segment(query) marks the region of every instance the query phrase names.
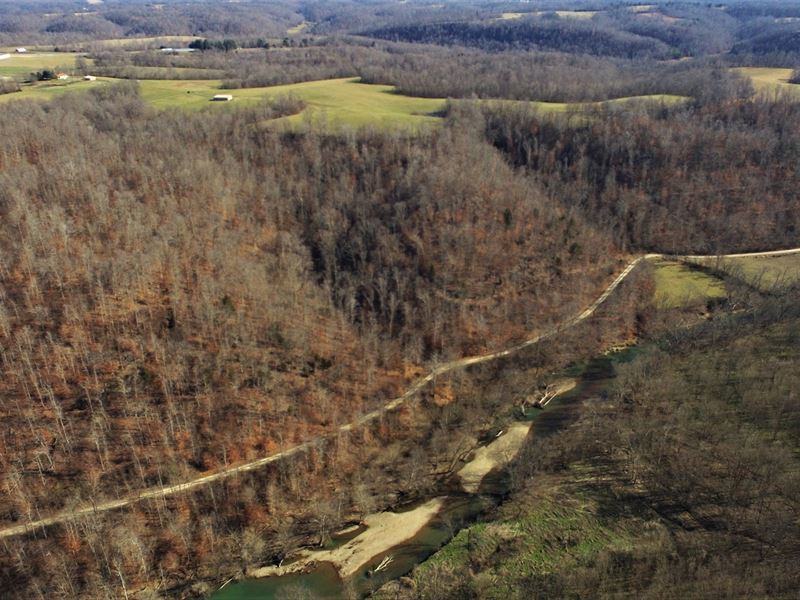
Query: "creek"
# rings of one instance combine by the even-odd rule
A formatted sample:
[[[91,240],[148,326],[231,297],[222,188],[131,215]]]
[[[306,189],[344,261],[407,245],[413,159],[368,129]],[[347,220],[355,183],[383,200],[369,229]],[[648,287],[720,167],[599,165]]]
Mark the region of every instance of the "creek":
[[[301,572],[246,579],[230,583],[211,595],[211,600],[281,600],[290,598],[333,599],[367,596],[386,582],[406,575],[450,540],[460,529],[485,517],[507,496],[508,479],[503,469],[495,469],[482,480],[476,493],[468,494],[452,479],[441,483],[434,495],[393,511],[400,517],[404,514],[411,515],[435,497],[442,501],[441,508],[420,527],[414,536],[377,554],[358,566],[354,575],[343,579],[334,565],[323,560],[314,561],[314,552],[308,552],[310,568]],[[558,433],[575,421],[584,402],[601,397],[608,392],[616,375],[616,365],[632,360],[639,350],[635,347],[595,357],[583,364],[568,368],[559,375],[577,378],[578,383],[572,390],[556,398],[543,409],[530,408],[520,420],[531,421],[530,435],[545,437]],[[348,534],[333,538],[333,547],[359,542],[359,536],[369,536],[368,528],[361,527]],[[388,556],[390,561],[382,569],[375,571]],[[319,557],[327,552],[321,549]]]

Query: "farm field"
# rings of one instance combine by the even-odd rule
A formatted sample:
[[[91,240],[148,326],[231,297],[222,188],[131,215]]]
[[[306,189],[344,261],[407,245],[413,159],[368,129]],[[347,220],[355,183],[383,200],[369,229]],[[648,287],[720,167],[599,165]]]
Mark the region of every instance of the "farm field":
[[[792,69],[786,68],[760,67],[741,67],[733,70],[744,76],[750,78],[756,91],[763,92],[779,92],[777,91],[790,92],[800,100],[800,85],[792,84],[788,82],[792,74]]]
[[[288,29],[287,30],[287,34],[291,35],[300,33],[307,28],[308,24],[308,23],[304,21]]]
[[[138,37],[132,38],[121,38],[97,40],[86,42],[84,45],[97,49],[102,48],[127,49],[146,47],[171,46],[174,45],[186,46],[198,36],[186,35],[174,35],[172,36]]]
[[[37,53],[30,52],[26,54],[13,54],[8,58],[0,60],[0,77],[13,77],[27,75],[32,72],[44,69],[54,69],[58,68],[71,69],[75,67],[76,59],[82,54],[76,53],[47,52]]]
[[[715,277],[693,269],[681,263],[670,261],[659,261],[655,266],[655,283],[654,302],[658,308],[678,308],[704,302],[709,299],[724,297],[726,292],[723,282]]]
[[[94,81],[85,81],[78,79],[74,79],[70,81],[57,81],[57,80],[22,86],[22,91],[0,95],[0,103],[25,99],[45,101],[66,93],[85,91],[105,85],[110,81],[108,78],[98,78]]]
[[[558,10],[554,13],[561,18],[590,19],[596,15],[599,11],[585,11],[563,10]],[[541,11],[534,14],[541,15],[548,14],[549,11]]]
[[[256,103],[263,100],[292,95],[304,101],[308,106],[302,113],[278,120],[296,125],[306,119],[326,120],[329,124],[354,126],[375,125],[399,125],[413,128],[438,123],[440,119],[431,115],[443,107],[443,100],[413,97],[393,94],[393,86],[361,84],[354,78],[345,78],[259,88],[247,88],[232,90],[219,90],[219,81],[140,80],[140,90],[143,98],[154,106],[162,109],[177,108],[196,110],[211,106],[219,108],[226,106]],[[214,103],[209,101],[217,93],[229,93],[235,98],[231,103]]]
[[[565,103],[549,102],[514,100],[486,100],[487,103],[510,104],[527,104],[543,112],[562,113],[572,109],[577,111],[606,106],[611,107],[615,106],[620,107],[624,107],[625,105],[643,101],[670,105],[677,104],[688,101],[689,98],[682,96],[662,94],[656,94],[642,96],[626,97],[604,101],[581,103]]]
[[[219,79],[200,80],[138,79],[140,92],[144,100],[159,109],[216,110],[257,103],[261,101],[291,95],[303,100],[308,107],[300,113],[274,121],[295,126],[304,122],[316,122],[334,126],[397,126],[414,129],[422,126],[439,124],[440,118],[433,114],[443,109],[445,100],[409,96],[393,93],[394,86],[363,84],[356,78],[340,78],[266,87],[223,90]],[[563,103],[491,100],[484,101],[491,103],[515,103],[524,102],[544,112],[557,113],[603,106],[619,106],[638,101],[647,101],[671,104],[685,101],[684,96],[652,95],[617,99],[594,103]],[[25,86],[21,92],[0,96],[0,102],[16,99],[31,99],[46,100],[64,92],[85,90],[116,79],[109,77],[100,77],[94,82],[73,81],[40,83],[30,86]],[[219,93],[232,94],[233,102],[212,102],[210,98]],[[153,67],[143,67],[140,72],[152,71]]]
[[[722,259],[717,266],[715,259],[708,259],[699,263],[715,267],[734,276],[754,285],[759,288],[768,290],[777,286],[787,285],[800,282],[800,255],[789,255],[787,256],[765,257],[751,257]]]
[[[542,16],[548,14],[555,14],[559,17],[564,18],[590,19],[598,13],[598,11],[583,11],[561,10],[555,11],[516,12],[503,12],[497,20],[512,20],[521,18],[527,16]]]
[[[439,123],[440,119],[431,114],[443,108],[444,100],[412,97],[394,94],[392,86],[363,84],[352,78],[344,78],[268,87],[228,90],[220,89],[220,80],[138,80],[140,92],[144,100],[159,109],[216,110],[257,103],[266,100],[291,95],[303,100],[308,107],[301,113],[274,121],[296,125],[307,120],[324,122],[333,126],[398,126],[412,128]],[[119,80],[106,77],[100,77],[95,81],[46,82],[24,87],[21,92],[0,95],[0,102],[21,99],[46,100],[66,92],[85,90]],[[211,102],[212,96],[221,93],[231,94],[235,99],[230,102]]]

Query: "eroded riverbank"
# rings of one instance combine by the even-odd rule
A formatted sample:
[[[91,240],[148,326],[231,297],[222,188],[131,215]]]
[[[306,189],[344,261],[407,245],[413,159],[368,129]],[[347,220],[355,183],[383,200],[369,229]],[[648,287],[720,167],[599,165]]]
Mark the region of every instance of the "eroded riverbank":
[[[476,448],[452,478],[441,483],[440,494],[393,512],[386,511],[365,517],[363,525],[367,527],[337,548],[318,550],[302,549],[290,564],[264,567],[247,572],[248,578],[229,585],[212,595],[212,600],[266,600],[283,597],[289,592],[302,590],[312,598],[364,597],[388,581],[405,575],[455,535],[464,525],[479,519],[502,500],[507,487],[502,472],[514,460],[529,435],[547,436],[563,429],[575,419],[582,404],[607,392],[615,375],[614,364],[627,361],[637,352],[635,347],[622,351],[596,357],[584,365],[570,368],[564,373],[577,378],[577,385],[565,386],[545,409],[527,408],[521,419],[509,423],[487,443]]]

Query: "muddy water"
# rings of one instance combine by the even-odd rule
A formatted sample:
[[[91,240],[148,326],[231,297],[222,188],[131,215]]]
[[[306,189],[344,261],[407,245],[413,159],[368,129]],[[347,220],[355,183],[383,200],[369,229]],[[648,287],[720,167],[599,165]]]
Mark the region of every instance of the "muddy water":
[[[478,520],[492,507],[501,501],[507,490],[506,478],[500,473],[488,475],[481,485],[479,493],[472,495],[454,492],[452,483],[447,483],[437,492],[448,494],[445,504],[436,516],[413,538],[373,558],[360,568],[358,574],[348,581],[342,581],[334,567],[327,563],[321,563],[307,573],[248,579],[227,585],[212,595],[211,600],[280,600],[285,598],[336,599],[351,597],[364,597],[388,581],[403,576],[445,544],[463,527]],[[615,365],[632,360],[637,352],[635,347],[623,351],[597,357],[585,364],[568,369],[563,375],[578,377],[579,383],[573,390],[553,400],[544,410],[530,409],[524,418],[534,420],[532,431],[539,437],[552,435],[562,430],[577,419],[580,406],[585,400],[600,397],[607,393],[615,376]],[[387,556],[393,558],[387,567],[376,574],[371,571]],[[410,511],[426,499],[404,508]],[[358,531],[346,537],[351,539]]]

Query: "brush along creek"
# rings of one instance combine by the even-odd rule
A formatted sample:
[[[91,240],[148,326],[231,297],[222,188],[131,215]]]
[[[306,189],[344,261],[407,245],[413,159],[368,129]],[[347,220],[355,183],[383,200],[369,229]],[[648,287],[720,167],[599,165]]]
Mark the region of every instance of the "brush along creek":
[[[567,371],[565,375],[526,399],[517,413],[519,418],[499,431],[491,432],[452,478],[442,483],[435,496],[420,500],[393,512],[381,512],[367,516],[360,526],[341,531],[335,536],[332,547],[325,549],[302,549],[287,563],[248,570],[246,579],[228,583],[211,595],[211,600],[265,600],[298,597],[329,599],[366,596],[384,584],[407,574],[447,542],[464,526],[479,520],[504,499],[509,488],[505,468],[516,457],[529,435],[548,436],[562,430],[575,420],[582,404],[607,393],[615,376],[615,364],[630,360],[636,352],[635,347],[594,358],[585,364]]]

